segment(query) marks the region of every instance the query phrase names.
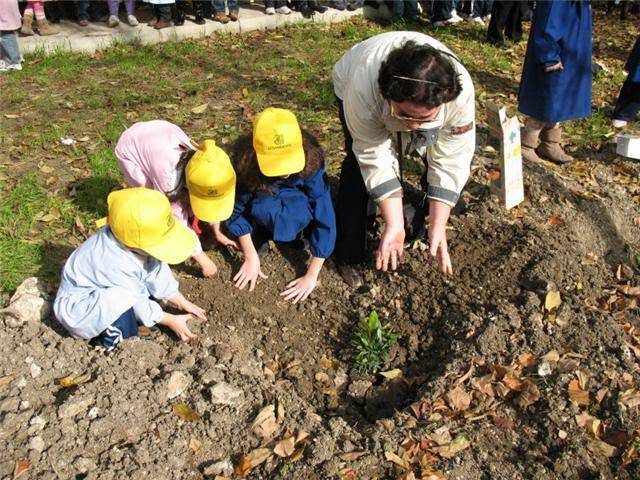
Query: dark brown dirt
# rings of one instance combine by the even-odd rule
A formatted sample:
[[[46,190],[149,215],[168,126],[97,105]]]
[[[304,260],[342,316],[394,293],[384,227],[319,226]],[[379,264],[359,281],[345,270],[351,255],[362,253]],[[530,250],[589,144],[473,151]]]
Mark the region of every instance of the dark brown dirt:
[[[209,321],[193,323],[201,341],[196,345],[180,344],[168,332],[154,332],[151,337],[124,342],[113,354],[105,355],[67,336],[53,321],[0,331],[0,373],[16,375],[16,379],[0,387],[0,437],[5,447],[0,454],[0,478],[10,478],[17,459],[30,459],[29,478],[213,478],[216,474],[232,476],[228,468],[213,466],[219,460],[237,465],[242,455],[264,444],[251,430],[251,424],[262,407],[276,402],[284,407],[284,418],[274,438],[302,429],[311,435],[300,459],[291,463],[273,458],[250,472],[252,478],[326,479],[331,478],[397,478],[403,472],[385,459],[385,452],[403,453],[399,446],[408,439],[423,440],[442,427],[454,437],[463,433],[471,445],[450,459],[439,458],[433,467],[451,479],[634,479],[640,476],[638,460],[623,466],[621,449],[610,459],[589,450],[596,438],[575,421],[583,410],[602,421],[608,432],[623,431],[633,437],[640,426],[638,407],[629,408],[619,401],[621,392],[640,385],[637,359],[628,345],[635,343],[628,326],[640,327],[637,307],[618,303],[611,307],[598,301],[617,284],[637,284],[632,253],[640,251],[640,208],[628,199],[635,186],[617,182],[606,157],[587,164],[601,187],[589,186],[592,198],[575,194],[584,188],[574,169],[533,166],[526,171],[527,199],[524,205],[507,213],[491,192],[488,177],[495,161],[489,147],[482,148],[465,195],[470,205],[467,212],[451,221],[450,244],[456,274],[448,279],[438,273],[419,248],[410,248],[398,273],[380,273],[371,268],[366,273],[367,286],[356,293],[345,288],[330,261],[321,276],[322,283],[307,302],[295,306],[278,298],[286,282],[303,272],[307,253],[276,245],[261,261],[268,276],[253,293],[239,292],[229,282],[241,259],[221,250],[210,251],[221,269],[215,278],[200,280],[189,266],[176,269],[183,293],[207,310]],[[350,341],[359,320],[374,310],[401,335],[384,369],[401,368],[405,380],[362,375],[353,371]],[[517,392],[491,399],[475,393],[469,410],[454,413],[445,398],[457,383],[470,393],[474,380],[492,371],[491,364],[510,366],[527,352],[536,360],[520,372],[536,384],[540,398],[529,406],[520,406]],[[581,371],[590,378],[591,405],[580,407],[569,400],[568,384]],[[242,391],[242,402],[232,407],[212,404],[210,387],[224,381]],[[539,376],[541,357],[552,350],[575,363],[561,373],[557,362],[549,362],[552,372]],[[173,372],[182,372],[191,382],[177,399],[167,399],[167,384]],[[54,379],[89,370],[94,380],[69,390],[57,386]],[[171,412],[175,401],[186,402],[202,416],[197,422],[185,422]],[[554,319],[543,307],[547,292],[557,289],[563,299]],[[617,159],[632,178],[638,178],[639,164]],[[339,455],[357,450],[366,454],[348,462]],[[192,438],[203,444],[195,453],[188,447]],[[43,370],[34,377],[32,363]],[[606,390],[600,402],[595,393]],[[470,376],[459,380],[473,366]]]

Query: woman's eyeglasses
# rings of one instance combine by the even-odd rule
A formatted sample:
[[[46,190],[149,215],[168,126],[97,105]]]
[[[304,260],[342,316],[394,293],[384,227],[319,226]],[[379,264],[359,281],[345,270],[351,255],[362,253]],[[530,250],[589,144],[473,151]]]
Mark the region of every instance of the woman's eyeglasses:
[[[435,116],[437,115],[438,109],[434,109],[435,113],[423,118],[418,118],[407,115],[405,112],[400,111],[396,111],[396,108],[393,102],[389,102],[390,108],[390,115],[394,118],[398,120],[411,122],[424,123],[432,121]]]

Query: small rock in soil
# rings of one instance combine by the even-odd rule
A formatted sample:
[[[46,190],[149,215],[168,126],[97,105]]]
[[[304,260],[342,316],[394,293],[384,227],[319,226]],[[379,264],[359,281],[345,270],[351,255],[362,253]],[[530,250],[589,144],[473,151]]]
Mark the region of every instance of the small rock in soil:
[[[34,363],[32,363],[30,367],[30,371],[31,377],[35,379],[36,378],[41,374],[42,370],[42,368],[36,364]]]
[[[233,465],[229,459],[226,459],[216,462],[205,468],[204,473],[205,476],[217,476],[230,477],[233,473]]]
[[[210,388],[211,399],[212,403],[218,405],[223,405],[234,406],[239,405],[243,402],[244,396],[244,391],[224,382],[221,382]]]
[[[60,419],[68,418],[72,418],[81,413],[85,412],[93,402],[92,398],[71,398],[58,408],[58,415]]]
[[[348,392],[352,397],[357,398],[364,398],[367,392],[372,386],[372,382],[365,380],[356,380],[350,383],[348,388]]]
[[[43,440],[40,436],[35,436],[30,440],[29,444],[29,448],[38,452],[38,453],[42,453],[43,452],[45,448],[45,444]]]

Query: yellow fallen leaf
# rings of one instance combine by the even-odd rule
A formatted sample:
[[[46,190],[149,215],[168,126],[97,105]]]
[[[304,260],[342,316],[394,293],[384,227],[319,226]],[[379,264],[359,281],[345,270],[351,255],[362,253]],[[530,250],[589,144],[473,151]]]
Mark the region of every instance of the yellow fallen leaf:
[[[354,452],[350,452],[344,453],[340,455],[340,459],[344,461],[354,461],[368,454],[368,452],[362,451],[352,451]]]
[[[445,399],[451,408],[456,411],[464,411],[468,409],[470,405],[472,399],[471,395],[462,388],[462,386],[458,386],[450,391],[445,395]]]
[[[174,403],[172,410],[175,415],[179,417],[183,420],[188,422],[192,422],[200,420],[200,415],[195,411],[188,405],[184,403]]]
[[[640,390],[634,388],[626,390],[619,395],[619,401],[628,407],[632,408],[640,405]]]
[[[550,311],[557,309],[560,305],[562,303],[560,293],[557,291],[549,291],[546,296],[545,301],[545,310]]]
[[[78,375],[70,375],[59,380],[59,385],[64,388],[75,386],[88,382],[92,379],[92,374],[89,372],[85,372],[84,374]]]
[[[403,375],[401,370],[396,368],[397,369],[388,370],[390,371],[379,372],[380,375],[386,378],[391,379],[402,377],[402,375]]]
[[[200,114],[206,111],[208,107],[208,103],[206,103],[195,107],[191,109],[191,112],[194,114]]]
[[[249,91],[247,87],[243,87],[245,88],[242,88],[242,94],[244,98],[247,98],[249,95]]]

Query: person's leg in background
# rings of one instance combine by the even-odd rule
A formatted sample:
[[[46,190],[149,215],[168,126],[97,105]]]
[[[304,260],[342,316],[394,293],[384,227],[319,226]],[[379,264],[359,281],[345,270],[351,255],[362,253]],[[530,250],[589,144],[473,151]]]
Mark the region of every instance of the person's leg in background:
[[[85,27],[89,25],[89,7],[90,3],[89,0],[78,0],[75,2],[76,12],[76,16],[78,25]]]
[[[174,25],[179,26],[183,26],[185,21],[186,1],[184,0],[176,0],[173,6],[172,10],[172,14]]]
[[[21,57],[16,32],[12,31],[0,31],[0,50],[2,50],[4,54],[4,59],[0,61],[0,71],[17,70],[21,70]]]
[[[352,148],[353,141],[345,121],[342,101],[338,99],[339,115],[345,139],[345,148],[346,156],[342,164],[340,176],[336,207],[337,235],[335,254],[339,271],[342,277],[349,286],[356,287],[362,285],[362,279],[350,265],[361,263],[365,260],[366,251],[367,207],[369,198],[359,166]]]
[[[225,13],[225,0],[213,0],[214,20],[224,24],[229,23],[230,19]]]
[[[238,21],[239,17],[239,7],[238,0],[227,0],[227,4],[229,11],[229,19],[233,22],[234,22]]]
[[[487,41],[492,44],[498,46],[503,46],[505,41],[504,32],[511,8],[517,2],[501,0],[494,0],[491,12],[491,20],[490,20],[487,32]]]
[[[157,15],[158,20],[155,24],[154,28],[158,30],[161,29],[166,28],[171,26],[172,12],[172,4],[160,4],[156,5],[155,4]]]
[[[514,42],[519,42],[522,38],[523,33],[522,24],[522,20],[527,8],[527,3],[517,1],[512,3],[505,25],[505,34],[508,39]]]

